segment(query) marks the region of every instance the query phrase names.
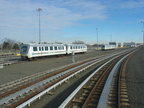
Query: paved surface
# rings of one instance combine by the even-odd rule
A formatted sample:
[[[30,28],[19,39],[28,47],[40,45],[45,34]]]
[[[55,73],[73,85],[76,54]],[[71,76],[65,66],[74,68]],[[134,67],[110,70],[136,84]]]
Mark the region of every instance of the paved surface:
[[[0,68],[0,85],[12,81],[28,76],[34,74],[48,70],[58,68],[58,67],[73,63],[72,60],[72,56],[65,56],[63,57],[59,57],[61,58],[55,57],[56,58],[51,58],[44,60],[29,62],[17,64],[13,64],[8,66],[4,66],[1,70]],[[76,53],[75,58],[76,63],[77,61],[81,61],[89,58],[98,56],[110,53],[118,52],[124,50],[128,50],[126,49],[116,49],[118,50],[104,51],[96,51],[94,50],[90,52],[84,53],[86,54],[77,54]]]
[[[142,48],[141,48],[139,52],[134,55],[129,61],[126,68],[126,77],[128,92],[130,104],[130,108],[144,108],[144,52]]]
[[[17,64],[6,66],[4,68],[0,69],[0,85],[14,80],[19,79],[23,77],[27,76],[51,69],[62,66],[62,65],[71,64],[72,62],[72,57],[70,56],[65,56],[61,58],[52,58],[45,60],[30,62],[25,63]],[[126,68],[126,77],[128,92],[130,103],[130,108],[144,108],[144,52],[142,48],[129,60],[129,61]],[[89,53],[83,54],[79,54],[75,56],[75,60],[76,62],[79,61],[89,58],[98,56],[109,53],[114,53],[115,51],[92,51]],[[118,49],[120,50],[115,50],[118,51],[123,50],[125,49]]]

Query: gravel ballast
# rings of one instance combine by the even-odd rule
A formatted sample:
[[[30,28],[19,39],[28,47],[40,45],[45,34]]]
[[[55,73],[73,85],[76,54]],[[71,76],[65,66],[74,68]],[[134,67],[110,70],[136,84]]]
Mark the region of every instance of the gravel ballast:
[[[5,66],[1,69],[0,70],[0,85],[16,80],[25,77],[35,74],[45,71],[53,69],[70,64],[73,64],[72,60],[72,56],[70,55],[71,56],[57,57],[52,57],[45,60],[41,60],[29,62],[22,63],[18,64],[14,64],[6,66]],[[111,50],[107,51],[97,51],[93,49],[94,50],[88,50],[88,52],[84,54],[76,54],[75,57],[75,61],[77,62],[94,57],[100,56],[106,54],[110,53],[119,52],[126,50],[129,50],[127,49],[122,48],[122,49]]]
[[[29,62],[22,63],[18,64],[14,64],[6,66],[5,66],[1,69],[0,70],[0,85],[16,80],[25,77],[45,71],[52,69],[58,68],[58,67],[74,63],[72,61],[72,56],[65,56],[63,57],[53,57],[45,60],[41,60]],[[118,50],[107,51],[103,51],[89,50],[87,53],[83,54],[76,54],[75,56],[75,60],[76,62],[84,60],[90,58],[99,56],[110,53],[119,52],[123,51],[124,50],[128,50],[126,49],[116,49]]]
[[[130,108],[144,108],[144,52],[142,47],[137,53],[133,56],[132,57],[129,61],[126,68],[126,76],[127,86],[129,98],[130,104]]]
[[[63,57],[57,57],[51,58],[44,60],[40,60],[31,62],[27,62],[18,64],[13,64],[8,66],[4,66],[1,70],[0,68],[0,85],[16,80],[27,76],[31,75],[48,70],[58,68],[58,67],[70,64],[72,64],[72,56],[65,56]],[[126,67],[126,79],[128,94],[129,98],[130,108],[143,108],[144,104],[144,100],[143,102],[144,96],[144,51],[142,47],[134,56],[132,56],[128,63]],[[116,49],[118,50],[104,51],[100,51],[92,50],[84,54],[76,54],[75,56],[75,60],[76,62],[84,60],[90,58],[99,56],[110,53],[119,52],[126,50],[128,49]]]

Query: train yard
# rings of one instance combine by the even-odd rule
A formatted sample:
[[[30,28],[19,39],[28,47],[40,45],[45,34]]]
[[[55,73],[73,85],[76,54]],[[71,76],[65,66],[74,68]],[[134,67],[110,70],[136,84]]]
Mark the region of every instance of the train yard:
[[[128,60],[140,50],[139,48],[135,49],[134,47],[130,49],[121,49],[114,51],[104,51],[106,52],[96,51],[88,52],[85,54],[79,54],[75,56],[76,61],[74,64],[71,60],[71,56],[67,56],[58,58],[49,58],[45,60],[36,61],[30,62],[24,62],[16,64],[11,65],[3,68],[0,71],[2,75],[7,76],[5,78],[1,76],[0,93],[0,107],[4,108],[8,107],[13,108],[15,107],[20,108],[24,107],[33,108],[43,108],[41,107],[48,108],[57,107],[62,108],[66,107],[67,108],[92,108],[99,107],[97,108],[108,107],[113,107],[118,108],[125,107],[129,107],[131,102],[129,101],[129,97],[127,92],[126,77],[127,73],[125,73],[127,68],[126,69]]]

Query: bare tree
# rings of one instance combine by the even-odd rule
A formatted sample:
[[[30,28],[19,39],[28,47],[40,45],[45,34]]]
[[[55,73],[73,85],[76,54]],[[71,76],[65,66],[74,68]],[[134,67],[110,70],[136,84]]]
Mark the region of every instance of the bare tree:
[[[14,44],[15,44],[16,41],[14,40],[10,40],[12,39],[5,38],[4,42],[3,43],[3,49],[10,50],[12,49]]]
[[[2,53],[4,50],[6,51],[10,50],[8,51],[15,49],[15,50],[19,50],[19,48],[22,43],[15,40],[10,39],[6,38],[4,39],[2,40],[4,40],[2,44],[1,45],[1,49]]]
[[[64,43],[60,42],[56,41],[55,44],[62,44]]]
[[[82,41],[75,41],[73,42],[71,43],[73,44],[86,44]]]
[[[19,50],[19,46],[16,42],[13,47],[14,50]]]
[[[31,41],[30,42],[30,43],[35,44],[37,42]]]

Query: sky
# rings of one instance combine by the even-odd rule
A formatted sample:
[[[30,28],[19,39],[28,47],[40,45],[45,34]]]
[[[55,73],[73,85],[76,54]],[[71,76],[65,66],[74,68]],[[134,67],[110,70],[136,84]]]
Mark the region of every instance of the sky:
[[[99,43],[107,43],[111,41],[122,42],[130,42],[143,43],[143,23],[140,22],[144,20],[144,0],[0,0],[0,44],[6,39],[10,39],[24,43],[36,42],[37,44],[39,41],[39,11],[36,10],[41,7],[40,16],[40,20],[41,42],[46,42],[51,43],[58,42],[67,43],[71,43],[75,41],[82,41],[88,44],[93,44],[97,43],[97,38]]]

